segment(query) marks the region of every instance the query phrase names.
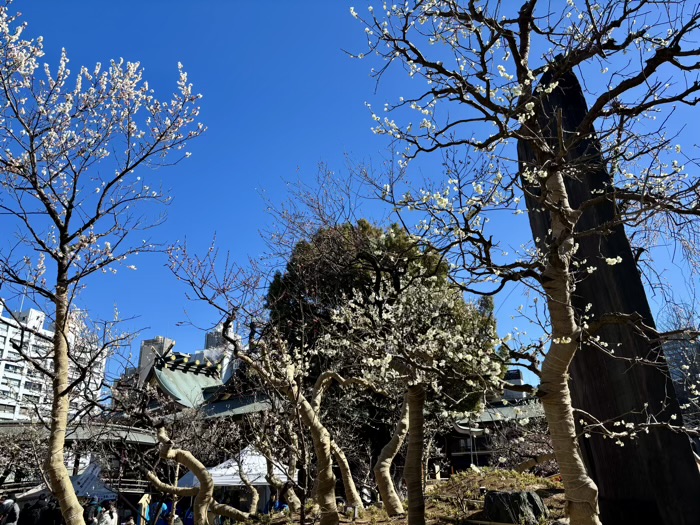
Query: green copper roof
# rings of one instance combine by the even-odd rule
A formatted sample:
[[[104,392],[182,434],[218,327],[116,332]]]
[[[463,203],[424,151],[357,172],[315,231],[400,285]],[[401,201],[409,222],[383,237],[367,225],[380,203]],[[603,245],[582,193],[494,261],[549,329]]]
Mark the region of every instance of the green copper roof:
[[[222,383],[217,374],[211,374],[207,373],[201,368],[192,369],[174,368],[167,366],[153,367],[154,376],[165,394],[171,397],[173,400],[187,408],[195,408],[201,406],[205,399],[203,392],[206,388],[221,386]]]

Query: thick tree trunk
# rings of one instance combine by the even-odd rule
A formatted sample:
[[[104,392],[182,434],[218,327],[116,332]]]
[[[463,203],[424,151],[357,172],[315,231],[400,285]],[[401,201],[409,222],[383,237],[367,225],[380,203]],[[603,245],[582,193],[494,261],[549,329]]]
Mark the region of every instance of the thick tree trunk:
[[[291,385],[295,384],[293,367],[289,367],[286,372],[286,377],[281,381],[274,378],[262,367],[245,354],[239,353],[237,357],[257,371],[265,381],[273,387],[278,388],[286,394],[289,400],[297,405],[302,420],[308,427],[311,435],[317,460],[317,476],[315,482],[315,503],[319,505],[321,514],[320,525],[338,525],[339,519],[335,497],[335,476],[332,469],[332,455],[330,434],[322,423],[313,405]],[[230,320],[224,323],[223,334],[227,332]],[[234,345],[238,345],[236,341],[225,336]]]
[[[552,345],[543,365],[547,365],[548,371],[542,371],[541,389],[544,394],[542,398],[543,408],[548,421],[554,449],[564,486],[568,513],[571,525],[600,525],[597,497],[598,493],[596,485],[587,474],[576,440],[576,431],[566,373],[562,373],[560,368],[569,368],[563,364],[567,359],[559,354],[574,354],[573,350],[554,347],[563,345]]]
[[[64,461],[64,450],[69,408],[69,396],[65,391],[69,384],[69,343],[67,338],[69,327],[69,311],[68,288],[65,284],[65,273],[59,270],[58,283],[55,299],[55,330],[53,342],[53,361],[54,365],[53,394],[46,472],[51,488],[59,503],[66,525],[84,525],[83,509],[78,500]]]
[[[421,384],[416,384],[408,387],[407,393],[409,416],[409,423],[408,446],[404,471],[404,476],[407,488],[408,508],[408,525],[425,525],[425,509],[422,468],[424,428],[424,417],[423,413],[426,395],[425,386]]]
[[[688,439],[680,434],[660,430],[641,435],[621,448],[612,440],[594,436],[582,442],[584,460],[599,489],[601,517],[605,523],[657,522],[666,525],[692,525],[700,521],[700,475],[694,463]],[[680,414],[660,346],[649,342],[631,325],[610,325],[595,333],[618,357],[632,359],[641,358],[659,361],[658,366],[632,365],[626,360],[613,358],[591,345],[585,345],[576,355],[570,369],[573,404],[601,420],[608,420],[622,417],[629,422],[640,422],[645,417],[638,413],[646,405],[657,420],[670,421],[671,414]],[[578,238],[576,258],[597,269],[592,274],[580,275],[571,301],[578,317],[586,313],[596,319],[607,313],[637,314],[646,326],[654,327],[654,322],[633,253],[622,225],[609,225],[619,216],[613,196],[609,200],[587,208],[576,222],[576,232],[599,232]],[[556,152],[560,135],[556,127],[557,120],[561,123],[561,136],[566,142],[572,138],[587,110],[585,98],[574,73],[568,73],[557,78],[559,85],[544,101],[537,117],[540,131]],[[578,168],[575,176],[566,176],[564,183],[571,208],[577,209],[582,203],[609,190],[612,182],[600,153],[600,147],[594,137],[579,142],[567,152],[567,161]],[[551,214],[542,210],[539,189],[525,181],[526,197],[533,237],[540,240],[538,247],[546,252],[552,221]],[[522,140],[518,145],[519,158],[524,167],[543,167],[547,159],[538,158],[528,143]],[[555,66],[539,82],[545,86],[551,83]],[[613,266],[607,265],[604,259],[618,257],[623,261]],[[578,137],[590,136],[590,130],[579,130]]]
[[[210,512],[217,515],[229,517],[242,522],[248,520],[251,514],[239,510],[231,506],[217,503],[213,498],[214,482],[206,468],[192,453],[186,450],[176,448],[163,428],[159,428],[157,434],[159,445],[159,454],[161,458],[174,461],[187,467],[195,476],[199,483],[199,487],[178,487],[162,482],[155,473],[150,471],[145,474],[156,490],[164,494],[170,494],[176,497],[194,497],[194,525],[209,525],[208,517]]]
[[[195,495],[193,506],[195,525],[207,525],[207,516],[210,508],[218,514],[213,507],[213,497],[214,483],[205,466],[188,451],[175,448],[163,428],[160,428],[157,433],[160,448],[159,453],[162,458],[172,460],[183,465],[193,473],[199,482],[199,487],[190,488],[170,486],[159,481],[155,474],[149,472],[149,479],[154,486],[162,492],[182,496]],[[243,513],[234,509],[240,520],[248,517],[247,513]],[[219,507],[228,507],[224,504]]]
[[[320,525],[338,525],[339,519],[335,496],[335,483],[336,479],[332,469],[332,456],[330,435],[327,430],[321,423],[316,412],[305,398],[298,399],[302,418],[310,430],[317,461],[317,469],[315,501],[320,507],[321,516]],[[292,394],[291,399],[297,401],[297,397]]]
[[[568,370],[580,343],[580,328],[577,323],[571,297],[573,282],[570,267],[575,250],[572,234],[576,217],[569,205],[562,175],[558,173],[549,173],[546,180],[547,202],[558,207],[558,211],[552,214],[552,231],[553,245],[549,253],[542,279],[550,315],[552,343],[542,365],[540,396],[549,427],[554,450],[560,469],[571,525],[601,525],[598,516],[597,488],[588,475],[577,444],[575,423],[568,384]]]
[[[331,447],[333,455],[340,469],[347,502],[348,506],[357,507],[360,511],[364,510],[364,506],[357,490],[347,458],[341,448],[333,441],[331,441]]]
[[[401,515],[405,512],[402,502],[396,491],[391,475],[391,465],[396,455],[400,449],[409,430],[408,394],[405,394],[400,417],[396,425],[392,438],[382,449],[373,470],[384,508],[389,516]]]

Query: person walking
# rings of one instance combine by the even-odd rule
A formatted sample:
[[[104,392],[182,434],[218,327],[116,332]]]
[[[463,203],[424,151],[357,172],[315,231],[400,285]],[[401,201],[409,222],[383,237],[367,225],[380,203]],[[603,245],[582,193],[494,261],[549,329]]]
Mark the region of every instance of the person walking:
[[[0,509],[0,525],[17,525],[20,514],[20,510],[19,506],[16,502],[16,497],[14,493],[11,493],[0,498],[0,503],[3,505]]]
[[[98,525],[118,525],[118,514],[115,507],[115,503],[112,501],[107,502],[104,510],[102,513],[98,522]]]
[[[83,517],[86,525],[97,525],[99,520],[100,514],[101,509],[99,505],[99,499],[96,497],[92,497],[88,505],[84,507]]]

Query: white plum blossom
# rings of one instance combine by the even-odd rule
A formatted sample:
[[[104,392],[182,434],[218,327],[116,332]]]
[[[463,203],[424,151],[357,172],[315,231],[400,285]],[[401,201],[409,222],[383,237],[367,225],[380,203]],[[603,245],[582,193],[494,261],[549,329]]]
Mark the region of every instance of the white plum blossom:
[[[484,319],[473,305],[465,304],[458,291],[436,276],[404,282],[397,292],[391,279],[385,278],[382,282],[382,292],[365,297],[359,290],[333,313],[334,337],[322,338],[317,344],[319,352],[327,355],[349,347],[362,358],[364,380],[375,384],[384,385],[398,381],[403,384],[419,382],[433,385],[439,394],[441,381],[433,381],[433,378],[458,377],[467,384],[473,384],[476,393],[499,385],[502,368],[493,344],[497,339],[492,326],[485,331],[478,323]]]

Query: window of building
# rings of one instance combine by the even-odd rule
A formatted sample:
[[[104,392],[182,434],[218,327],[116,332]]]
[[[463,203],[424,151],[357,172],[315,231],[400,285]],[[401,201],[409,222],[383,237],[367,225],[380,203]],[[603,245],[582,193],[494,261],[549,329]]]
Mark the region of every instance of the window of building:
[[[7,377],[3,377],[1,381],[0,380],[0,384],[5,385],[11,387],[19,388],[20,384],[20,380],[18,379],[11,378]]]
[[[23,400],[30,402],[34,404],[39,404],[40,402],[40,396],[36,395],[24,394],[23,396]]]
[[[20,415],[30,417],[35,414],[34,408],[30,407],[20,407]]]
[[[15,400],[18,399],[18,395],[19,395],[16,389],[14,390],[0,390],[0,397],[7,399]]]
[[[23,370],[23,367],[11,364],[5,364],[4,371],[12,373],[21,374]]]
[[[26,381],[24,386],[26,390],[35,391],[41,391],[42,387],[43,386],[39,383],[32,382],[30,381]]]
[[[30,354],[34,356],[45,356],[47,352],[46,353],[46,349],[42,346],[41,346],[34,344],[30,346]]]
[[[455,452],[460,452],[471,451],[472,447],[472,444],[471,439],[467,438],[460,438],[456,440],[455,447]]]
[[[0,403],[0,413],[9,413],[14,414],[15,409],[15,405],[6,404]]]
[[[21,360],[21,358],[20,354],[12,350],[10,350],[6,352],[5,356],[5,360],[8,361],[13,361],[17,362]]]
[[[46,355],[49,354],[52,349],[52,345],[49,344],[45,342],[38,342],[34,344],[34,349],[38,354],[42,355]]]

